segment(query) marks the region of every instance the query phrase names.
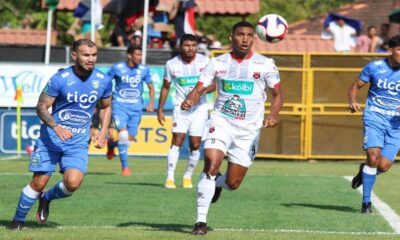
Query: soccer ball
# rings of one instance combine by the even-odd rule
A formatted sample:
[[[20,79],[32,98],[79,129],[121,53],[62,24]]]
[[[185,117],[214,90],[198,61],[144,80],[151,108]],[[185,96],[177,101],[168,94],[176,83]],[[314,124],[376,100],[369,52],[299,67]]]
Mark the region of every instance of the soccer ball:
[[[265,15],[259,19],[258,24],[257,22],[256,32],[259,38],[264,41],[271,43],[275,43],[279,42],[284,39],[288,31],[288,25],[286,21],[282,16],[275,14],[267,14],[269,15]]]

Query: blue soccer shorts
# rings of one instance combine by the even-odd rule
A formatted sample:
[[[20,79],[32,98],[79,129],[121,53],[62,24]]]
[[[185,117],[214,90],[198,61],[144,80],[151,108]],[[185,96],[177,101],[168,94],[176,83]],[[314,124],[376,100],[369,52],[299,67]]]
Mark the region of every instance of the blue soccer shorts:
[[[142,110],[136,111],[134,111],[122,106],[115,104],[113,104],[112,114],[115,125],[118,130],[123,128],[127,128],[128,130],[129,135],[134,136],[136,136],[138,131],[138,127],[141,121],[142,114]]]
[[[377,122],[368,121],[364,121],[364,144],[363,146],[364,150],[371,148],[377,147],[382,149],[381,151],[381,155],[389,160],[394,161],[398,152],[400,148],[400,129],[395,129],[391,127],[381,124]]]
[[[62,151],[57,151],[49,150],[45,147],[36,145],[33,153],[31,157],[29,167],[29,171],[34,172],[41,172],[46,175],[52,175],[52,173],[56,171],[57,164],[59,164],[60,172],[63,173],[70,169],[76,169],[86,174],[87,170],[88,160],[88,148],[82,147],[73,147],[66,149]]]

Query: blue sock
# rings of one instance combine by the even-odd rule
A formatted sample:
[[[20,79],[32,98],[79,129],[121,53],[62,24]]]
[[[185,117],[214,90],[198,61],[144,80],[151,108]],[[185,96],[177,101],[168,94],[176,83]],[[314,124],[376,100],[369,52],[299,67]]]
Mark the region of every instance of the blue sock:
[[[118,146],[118,141],[109,141],[108,143],[108,147],[113,149],[114,148]]]
[[[22,190],[15,214],[14,219],[18,221],[25,222],[26,216],[40,195],[40,193],[33,190],[30,186],[31,185],[28,185]]]
[[[371,202],[371,195],[373,186],[376,179],[376,168],[371,168],[366,165],[365,165],[362,173],[363,191],[363,198],[362,203]]]
[[[50,189],[44,193],[43,197],[46,201],[50,201],[56,199],[65,198],[71,196],[72,193],[67,190],[64,185],[63,181],[61,181],[56,184]]]
[[[128,145],[126,144],[118,144],[119,154],[120,159],[122,167],[123,168],[129,167],[128,166],[128,152],[127,154]]]

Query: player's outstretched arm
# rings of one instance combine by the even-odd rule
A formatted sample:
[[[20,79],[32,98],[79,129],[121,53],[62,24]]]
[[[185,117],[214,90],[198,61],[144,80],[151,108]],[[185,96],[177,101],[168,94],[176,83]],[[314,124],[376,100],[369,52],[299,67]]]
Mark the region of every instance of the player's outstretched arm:
[[[150,98],[148,105],[147,104],[146,111],[149,112],[154,112],[155,93],[155,91],[152,83],[148,83],[147,85],[149,90],[149,100]]]
[[[353,113],[356,112],[361,111],[361,107],[359,103],[357,101],[357,96],[359,91],[362,87],[366,85],[366,83],[360,79],[358,79],[352,83],[348,91],[349,111]]]
[[[185,100],[182,102],[181,107],[182,110],[187,110],[191,108],[191,107],[195,105],[199,102],[200,98],[205,92],[207,88],[202,85],[202,84],[197,83],[195,87],[192,90],[187,96]]]
[[[110,97],[102,99],[100,103],[101,106],[100,111],[100,115],[99,113],[101,124],[101,131],[98,132],[94,138],[95,147],[97,148],[101,148],[105,147],[106,143],[106,138],[108,133],[108,129],[111,119],[112,110],[111,107],[111,101],[112,103],[111,96]]]
[[[164,106],[170,89],[171,82],[164,80],[163,85],[160,92],[159,102],[157,112],[157,117],[158,121],[161,126],[164,126],[165,121],[165,117],[163,111]]]
[[[269,115],[265,117],[263,126],[266,128],[274,127],[278,124],[277,117],[282,107],[283,103],[283,96],[282,92],[280,88],[280,84],[278,84],[274,86],[276,87],[270,89],[271,95],[272,96],[271,103],[270,113]]]
[[[70,139],[73,136],[71,132],[63,128],[59,125],[57,123],[52,116],[48,109],[52,106],[55,101],[55,97],[52,97],[48,95],[44,92],[42,92],[39,97],[39,100],[38,100],[36,112],[39,118],[47,125],[54,130],[57,135],[63,141]]]

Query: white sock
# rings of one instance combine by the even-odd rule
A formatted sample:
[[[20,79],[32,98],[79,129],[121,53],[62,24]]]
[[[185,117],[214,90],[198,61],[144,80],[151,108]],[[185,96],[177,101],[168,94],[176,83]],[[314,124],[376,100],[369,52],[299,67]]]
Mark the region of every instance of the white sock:
[[[216,185],[217,187],[221,187],[230,191],[232,190],[226,183],[226,172],[224,175],[220,176],[216,179]]]
[[[377,168],[373,168],[368,166],[365,164],[363,168],[363,172],[370,175],[376,175],[377,173]]]
[[[206,220],[209,207],[213,196],[215,191],[215,176],[210,176],[210,178],[208,178],[206,173],[202,172],[200,176],[198,184],[197,203],[197,214],[198,214],[196,223],[197,222],[202,222],[206,223]]]
[[[170,180],[174,180],[174,173],[179,156],[179,147],[174,145],[173,144],[169,150],[167,158],[167,179]]]
[[[189,158],[186,170],[184,174],[184,178],[187,179],[191,179],[191,178],[196,167],[199,161],[200,155],[200,150],[193,150],[190,155]]]
[[[34,199],[38,199],[40,196],[41,192],[36,192],[30,185],[29,183],[28,185],[24,187],[23,192],[24,194],[30,198]]]

